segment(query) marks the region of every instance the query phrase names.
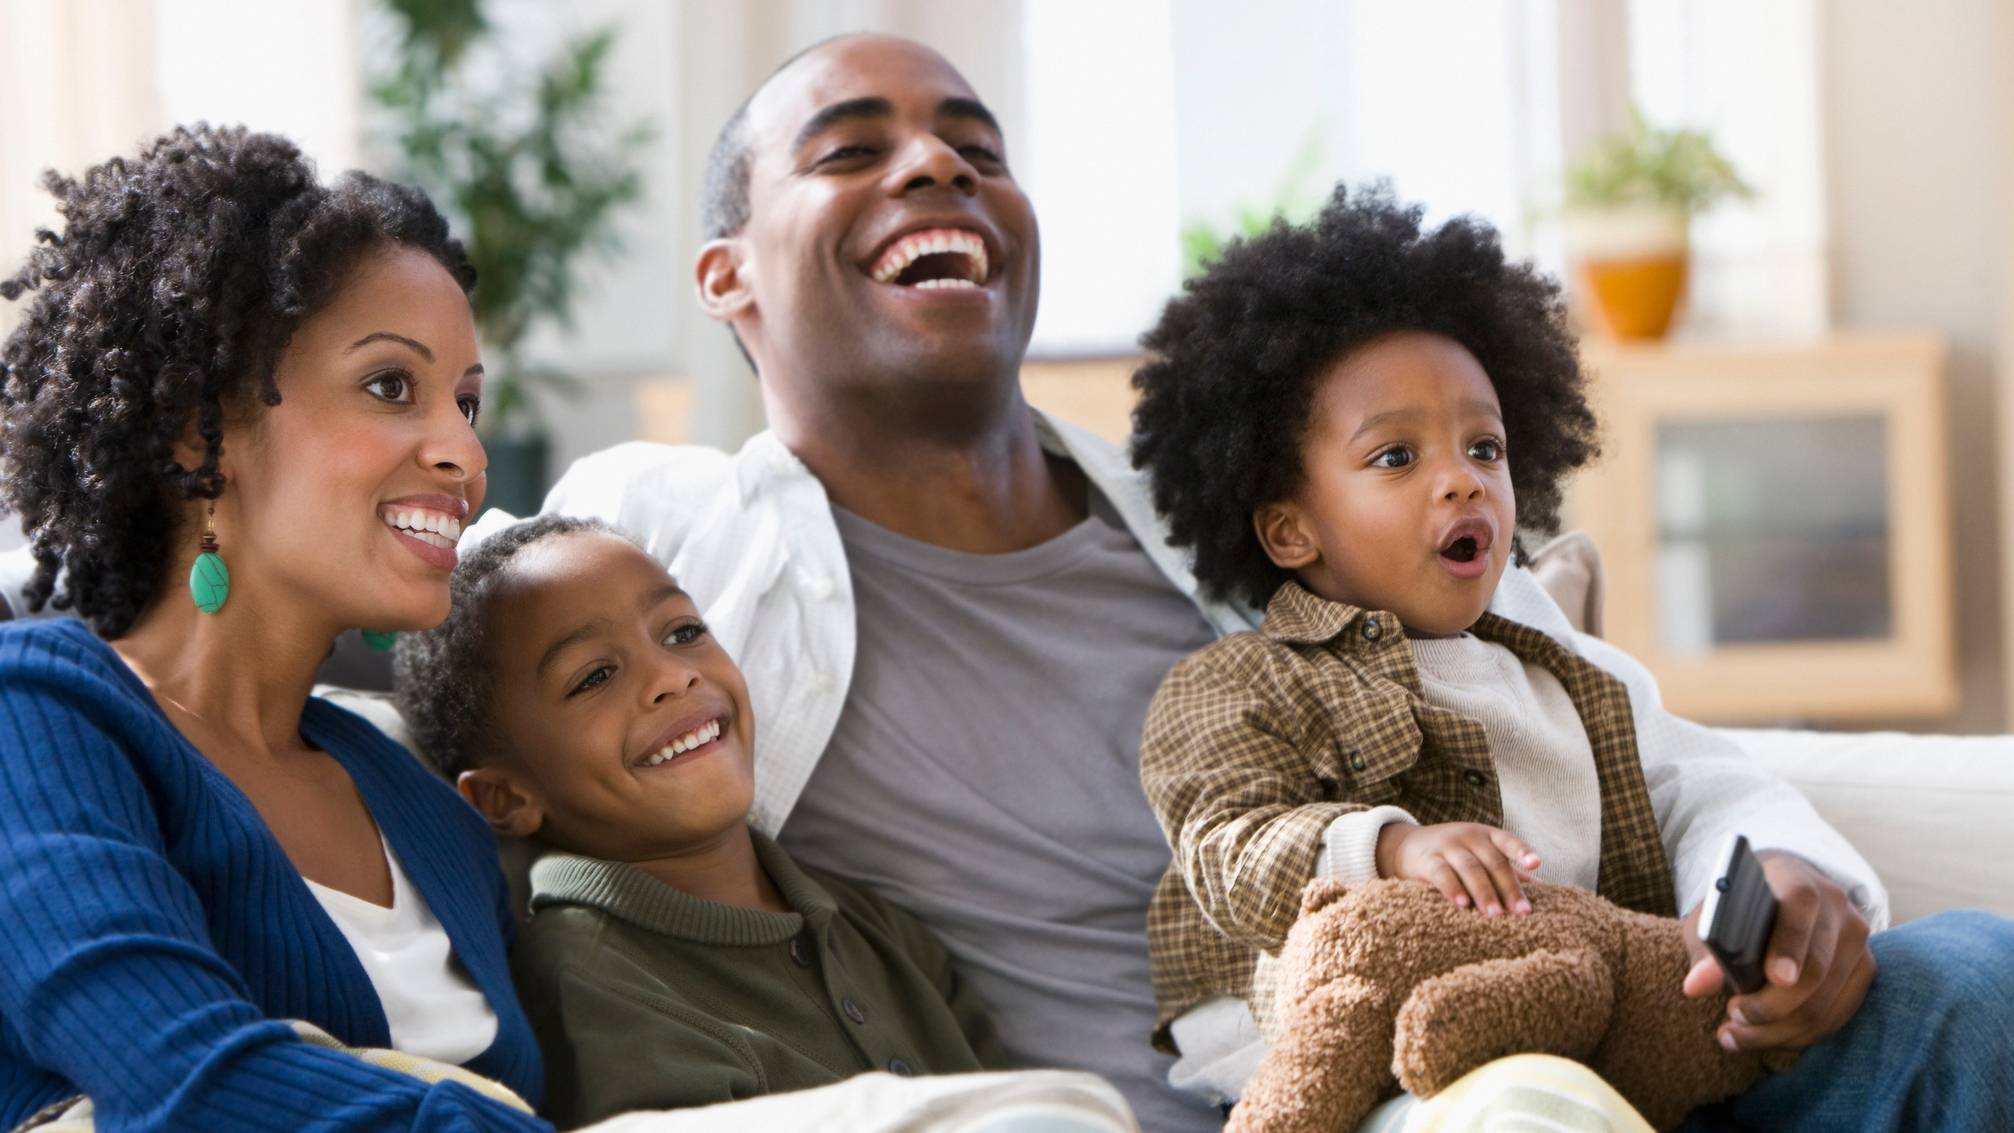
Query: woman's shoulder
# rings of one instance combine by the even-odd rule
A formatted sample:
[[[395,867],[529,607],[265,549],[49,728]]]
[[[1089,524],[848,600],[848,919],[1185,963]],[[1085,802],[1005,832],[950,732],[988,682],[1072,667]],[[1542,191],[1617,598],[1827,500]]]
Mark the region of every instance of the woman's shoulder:
[[[99,704],[118,702],[151,710],[151,698],[114,651],[78,619],[65,617],[0,623],[0,698]]]

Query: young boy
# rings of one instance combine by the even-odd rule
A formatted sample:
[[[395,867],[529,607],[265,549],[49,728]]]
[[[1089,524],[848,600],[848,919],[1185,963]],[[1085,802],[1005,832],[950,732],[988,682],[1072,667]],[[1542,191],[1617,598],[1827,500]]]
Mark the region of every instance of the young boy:
[[[532,915],[514,947],[513,972],[546,1057],[548,1114],[566,1128],[634,1109],[676,1108],[818,1086],[877,1069],[905,1076],[997,1067],[1003,1059],[986,1014],[932,935],[906,914],[854,886],[798,865],[744,821],[752,800],[753,719],[743,678],[687,596],[657,561],[598,521],[546,516],[505,528],[468,552],[452,577],[452,614],[439,628],[402,639],[396,661],[400,702],[418,744],[501,834],[536,837],[549,851],[531,869]]]
[[[1825,983],[1799,980],[1800,943],[1778,933],[1764,993],[1735,999],[1722,1043],[1758,1047],[1812,1043],[1852,1015],[1873,973],[1866,936],[1885,919],[1885,898],[1867,864],[1792,791],[1715,734],[1664,714],[1646,672],[1612,647],[1575,631],[1522,567],[1509,568],[1518,529],[1556,529],[1563,477],[1595,454],[1595,424],[1556,288],[1527,266],[1507,263],[1491,229],[1465,218],[1422,232],[1419,214],[1378,193],[1351,198],[1340,190],[1314,223],[1275,228],[1233,247],[1169,307],[1146,341],[1133,459],[1150,472],[1155,501],[1206,590],[1265,608],[1263,630],[1224,638],[1177,665],[1159,690],[1143,733],[1142,782],[1175,851],[1148,925],[1165,1042],[1180,1048],[1179,1080],[1233,1098],[1252,1064],[1252,1035],[1271,1036],[1269,967],[1311,878],[1416,877],[1487,916],[1527,913],[1521,876],[1587,887],[1624,906],[1670,916],[1696,907],[1729,831],[1798,855],[1765,854],[1773,885],[1810,887],[1829,951],[1806,967]],[[1685,980],[1691,995],[1718,989],[1719,973],[1702,958]],[[1760,1019],[1797,1018],[1796,1030],[1746,1025]]]

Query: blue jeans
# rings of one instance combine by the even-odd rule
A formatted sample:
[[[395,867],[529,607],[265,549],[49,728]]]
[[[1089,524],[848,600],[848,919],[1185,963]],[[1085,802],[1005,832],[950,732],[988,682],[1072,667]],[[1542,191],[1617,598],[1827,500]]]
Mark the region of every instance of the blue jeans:
[[[1843,1028],[1806,1052],[1793,1071],[1767,1078],[1739,1098],[1693,1112],[1684,1127],[1690,1133],[1727,1129],[1799,1131],[1882,1130],[2014,1130],[2014,921],[1975,911],[1953,911],[1915,921],[1875,935],[1870,943],[1879,968],[1862,1007]]]

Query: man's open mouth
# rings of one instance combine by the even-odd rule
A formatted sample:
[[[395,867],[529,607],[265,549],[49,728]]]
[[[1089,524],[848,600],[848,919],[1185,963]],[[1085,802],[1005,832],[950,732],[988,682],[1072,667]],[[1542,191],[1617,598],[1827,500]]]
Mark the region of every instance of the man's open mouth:
[[[876,282],[923,289],[946,288],[976,288],[984,285],[989,276],[989,260],[984,242],[978,234],[963,229],[933,228],[910,233],[898,239],[882,252],[868,272]]]

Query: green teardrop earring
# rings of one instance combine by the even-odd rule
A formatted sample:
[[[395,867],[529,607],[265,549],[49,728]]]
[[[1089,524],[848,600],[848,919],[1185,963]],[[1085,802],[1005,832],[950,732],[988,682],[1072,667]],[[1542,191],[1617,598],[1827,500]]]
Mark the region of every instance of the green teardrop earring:
[[[381,631],[364,629],[359,631],[367,646],[373,651],[384,652],[392,650],[396,644],[398,633],[394,631]]]
[[[192,567],[188,582],[190,592],[196,606],[202,613],[215,614],[222,608],[228,598],[230,583],[229,572],[216,541],[214,529],[214,504],[210,504],[199,554]]]

